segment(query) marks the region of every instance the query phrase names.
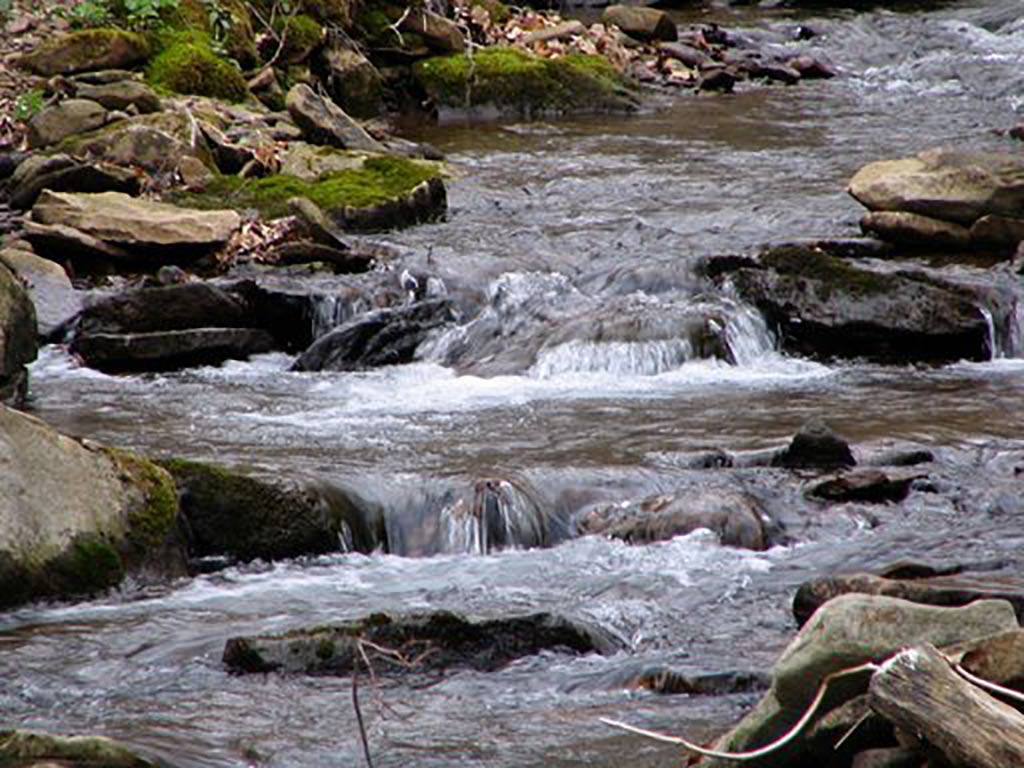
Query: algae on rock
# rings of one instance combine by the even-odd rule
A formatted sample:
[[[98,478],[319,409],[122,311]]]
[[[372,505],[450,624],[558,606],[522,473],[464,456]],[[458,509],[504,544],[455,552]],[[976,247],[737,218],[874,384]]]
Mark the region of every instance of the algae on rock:
[[[494,47],[477,52],[472,57],[460,54],[431,58],[417,63],[413,69],[415,78],[431,99],[440,107],[469,109],[487,107],[528,116],[546,113],[628,111],[636,109],[637,101],[623,78],[607,60],[597,56],[571,54],[555,59],[540,58],[514,48]]]

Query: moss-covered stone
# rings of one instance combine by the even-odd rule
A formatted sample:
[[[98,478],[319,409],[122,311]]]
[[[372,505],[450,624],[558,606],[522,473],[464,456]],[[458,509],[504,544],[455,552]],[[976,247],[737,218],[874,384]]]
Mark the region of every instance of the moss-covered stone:
[[[431,58],[417,63],[414,67],[415,78],[433,101],[440,107],[471,109],[475,107],[488,106],[527,116],[546,113],[618,111],[630,110],[636,108],[636,99],[623,78],[608,61],[600,57],[574,54],[555,59],[540,58],[514,48],[496,47],[476,52],[471,58],[461,54]]]
[[[164,546],[170,536],[175,535],[178,512],[177,494],[173,479],[167,471],[151,461],[137,454],[114,448],[104,448],[106,452],[121,470],[123,479],[141,492],[141,502],[134,505],[128,511],[127,542],[141,555]]]
[[[316,181],[309,181],[293,176],[279,174],[261,179],[247,180],[234,176],[220,176],[203,193],[181,195],[181,202],[197,208],[222,209],[226,204],[239,210],[256,209],[265,217],[272,218],[288,215],[288,200],[294,197],[306,197],[323,209],[331,211],[349,207],[364,208],[389,202],[409,192],[422,182],[439,176],[438,166],[434,163],[420,162],[393,156],[367,157],[361,167],[326,174]]]
[[[146,79],[155,89],[175,93],[206,96],[238,102],[249,96],[246,84],[239,70],[216,55],[211,46],[209,35],[200,32],[184,31],[163,39],[163,49],[150,63],[146,70]]]
[[[145,37],[138,34],[119,29],[99,28],[78,31],[56,37],[17,60],[18,65],[37,74],[47,76],[105,69],[129,68],[142,62],[150,55],[150,46]]]
[[[287,20],[282,31],[284,38],[284,44],[280,56],[280,61],[293,64],[305,61],[320,44],[323,38],[323,29],[317,21],[305,14],[299,14]]]
[[[125,565],[117,549],[109,540],[94,534],[87,534],[79,537],[74,541],[70,549],[54,562],[51,573],[48,577],[52,592],[57,593],[73,593],[93,594],[115,586],[122,580],[125,574]]]
[[[814,247],[796,245],[773,248],[761,254],[759,261],[765,266],[785,275],[796,275],[821,282],[824,295],[829,296],[834,287],[841,288],[845,292],[856,295],[884,294],[891,290],[891,280],[886,275],[855,267],[845,260],[828,254]]]
[[[216,0],[215,4],[200,0],[178,0],[176,6],[165,11],[162,15],[162,25],[153,34],[158,38],[164,38],[168,31],[184,32],[188,31],[201,33],[211,39],[219,39],[221,50],[245,69],[258,65],[258,53],[256,45],[256,36],[250,11],[244,0]],[[154,47],[158,51],[167,45],[166,40]]]
[[[63,736],[28,730],[0,731],[0,766],[54,766],[102,766],[106,768],[155,768],[156,764],[139,756],[126,746],[107,738],[98,736]]]

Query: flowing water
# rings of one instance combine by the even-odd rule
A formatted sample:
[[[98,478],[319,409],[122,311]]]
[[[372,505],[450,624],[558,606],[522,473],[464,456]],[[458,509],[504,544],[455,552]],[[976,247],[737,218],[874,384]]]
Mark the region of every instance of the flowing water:
[[[98,600],[64,606],[33,606],[0,615],[0,725],[112,734],[175,766],[354,766],[362,760],[349,679],[227,675],[219,659],[228,636],[327,623],[379,611],[450,609],[488,617],[546,609],[599,625],[625,649],[608,657],[543,653],[495,673],[462,672],[425,687],[362,683],[361,700],[376,766],[490,766],[668,765],[677,753],[602,729],[602,714],[704,737],[729,724],[757,695],[660,696],[627,682],[644,669],[701,672],[764,670],[794,632],[787,605],[796,584],[815,575],[911,558],[949,562],[1016,562],[1024,508],[1019,469],[1024,465],[1024,375],[1019,328],[993,329],[994,361],[932,369],[819,364],[780,355],[757,313],[705,285],[692,268],[703,255],[748,252],[762,242],[855,234],[859,210],[842,188],[860,164],[941,144],[1020,151],[990,129],[1012,126],[1024,102],[1024,21],[1017,0],[981,0],[904,13],[877,11],[800,20],[821,33],[808,43],[790,43],[793,18],[718,13],[754,40],[827,54],[843,76],[790,88],[749,88],[731,97],[682,95],[638,116],[523,124],[448,126],[423,133],[454,161],[449,220],[392,236],[408,267],[438,279],[467,305],[484,308],[475,321],[432,341],[426,359],[409,366],[355,374],[291,373],[284,354],[168,375],[113,377],[78,367],[60,348],[47,349],[33,369],[34,410],[63,431],[159,455],[181,455],[346,487],[386,515],[389,554],[342,554],[300,561],[234,567],[160,590],[125,590]],[[771,471],[695,469],[695,458],[713,447],[749,456],[780,445],[811,416],[823,416],[865,456],[895,446],[927,446],[938,456],[927,481],[900,507],[814,507],[801,498],[799,485]],[[723,548],[707,530],[644,547],[572,534],[572,516],[585,506],[663,493],[702,494],[751,487],[784,522],[791,543],[760,553]],[[473,506],[496,512],[503,540],[544,546],[492,547]],[[317,317],[322,331],[360,308],[326,298]]]

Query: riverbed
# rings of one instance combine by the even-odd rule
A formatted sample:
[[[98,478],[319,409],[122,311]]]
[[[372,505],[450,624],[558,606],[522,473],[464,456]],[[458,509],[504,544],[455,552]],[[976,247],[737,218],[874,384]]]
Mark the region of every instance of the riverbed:
[[[278,354],[179,373],[115,377],[82,368],[58,346],[45,349],[33,371],[31,411],[64,432],[160,456],[178,455],[233,465],[261,475],[295,477],[343,486],[384,509],[392,544],[389,554],[341,554],[280,563],[237,566],[161,589],[132,589],[81,604],[32,606],[0,615],[0,711],[3,725],[114,735],[175,767],[358,765],[362,759],[349,679],[228,675],[219,660],[227,637],[333,622],[374,612],[448,609],[486,617],[546,610],[591,623],[616,638],[624,650],[607,657],[544,652],[495,673],[461,672],[424,687],[363,681],[359,692],[375,766],[592,766],[672,764],[676,751],[610,732],[597,721],[603,715],[706,739],[738,717],[758,695],[664,696],[627,684],[639,670],[670,669],[680,672],[765,671],[796,630],[788,605],[797,584],[818,575],[901,560],[1014,565],[1021,547],[1024,369],[1018,338],[995,339],[992,361],[930,368],[818,363],[782,355],[758,316],[726,295],[708,295],[694,268],[706,255],[749,253],[765,242],[856,235],[860,208],[843,190],[861,165],[939,145],[1021,152],[1020,145],[992,130],[1014,126],[1024,105],[1024,21],[1015,0],[981,0],[908,11],[839,12],[824,16],[716,12],[730,29],[831,58],[841,76],[796,87],[745,86],[737,95],[660,95],[642,115],[524,123],[449,125],[414,132],[443,150],[455,167],[448,220],[388,236],[408,267],[440,278],[452,292],[475,289],[523,299],[676,310],[707,302],[722,310],[734,363],[640,341],[608,346],[566,343],[513,370],[460,375],[437,354],[412,365],[354,374],[288,372],[291,358]],[[696,493],[747,482],[783,512],[790,543],[761,553],[725,548],[706,530],[643,547],[593,537],[569,538],[552,547],[482,553],[439,534],[437,517],[446,492],[490,477],[507,478],[552,509],[569,510],[577,497],[610,502],[681,490]],[[809,418],[822,417],[864,457],[891,448],[927,448],[937,456],[929,480],[900,507],[816,507],[772,473],[695,470],[690,457],[712,448],[743,454],[779,447]],[[810,41],[790,42],[798,22],[819,33]],[[513,301],[503,328],[524,320]]]

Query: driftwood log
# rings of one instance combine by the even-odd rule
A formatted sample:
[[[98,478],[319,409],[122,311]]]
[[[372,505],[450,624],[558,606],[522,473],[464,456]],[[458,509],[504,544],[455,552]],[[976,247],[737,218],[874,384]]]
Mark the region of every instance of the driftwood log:
[[[1024,765],[1024,715],[967,681],[954,670],[944,656],[931,645],[926,644],[899,652],[888,661],[873,675],[869,688],[869,701],[872,708],[899,728],[921,737],[942,753],[952,765],[974,768],[1005,768]]]

